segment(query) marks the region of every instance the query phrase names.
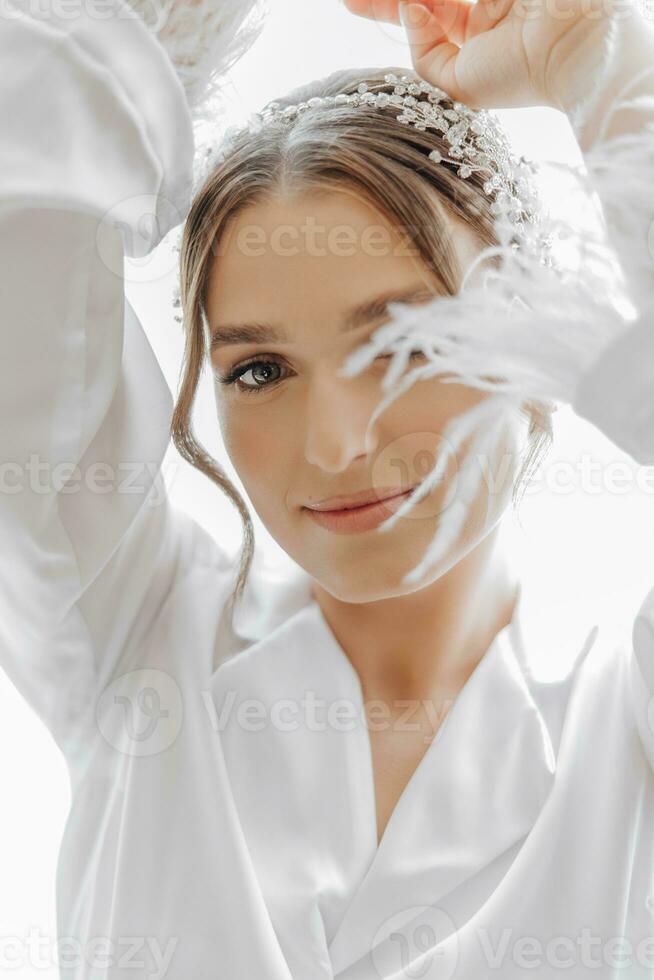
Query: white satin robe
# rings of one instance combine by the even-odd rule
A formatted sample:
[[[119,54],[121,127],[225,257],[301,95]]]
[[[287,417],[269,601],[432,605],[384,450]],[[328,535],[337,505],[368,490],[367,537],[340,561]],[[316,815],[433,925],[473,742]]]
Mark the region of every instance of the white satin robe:
[[[311,596],[306,574],[271,583],[256,567],[231,635],[221,614],[235,571],[225,552],[191,520],[148,495],[168,442],[172,398],[115,269],[123,254],[144,256],[188,210],[194,137],[183,90],[162,48],[141,23],[125,16],[120,0],[111,0],[112,18],[94,18],[92,3],[74,18],[14,13],[0,28],[2,346],[0,355],[1,577],[0,657],[7,674],[49,728],[69,766],[73,801],[61,847],[57,878],[58,934],[74,938],[60,969],[65,980],[165,977],[183,980],[388,980],[392,978],[559,978],[564,965],[573,978],[654,978],[654,932],[654,746],[651,669],[654,652],[654,591],[645,599],[631,635],[613,638],[590,624],[576,636],[533,628],[520,606],[464,686],[406,788],[377,849],[371,756],[357,676]],[[129,492],[33,488],[22,465],[33,455],[51,475],[58,463],[77,463],[83,476],[94,463],[142,464]],[[309,713],[292,714],[309,690],[324,705],[349,703],[359,720],[349,729],[313,725]],[[546,683],[531,668],[563,646],[568,652],[565,675]],[[286,703],[276,724],[239,725],[236,708],[250,698],[265,718]],[[138,224],[148,194],[160,224]],[[124,235],[98,224],[110,208]]]

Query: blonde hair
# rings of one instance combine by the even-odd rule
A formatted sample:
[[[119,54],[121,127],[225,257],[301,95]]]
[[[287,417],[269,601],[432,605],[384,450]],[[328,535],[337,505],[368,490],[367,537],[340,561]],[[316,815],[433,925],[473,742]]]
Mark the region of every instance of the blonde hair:
[[[236,583],[228,604],[229,616],[244,589],[254,556],[254,527],[245,501],[221,467],[196,440],[192,425],[192,410],[207,350],[204,323],[208,282],[213,261],[232,219],[241,211],[278,191],[352,189],[398,226],[412,230],[412,244],[443,294],[455,295],[459,290],[462,272],[447,229],[445,212],[465,222],[484,247],[498,245],[489,199],[483,189],[484,177],[475,173],[464,180],[447,164],[436,165],[428,158],[431,150],[450,151],[441,132],[419,130],[396,121],[396,110],[340,105],[304,113],[295,122],[271,121],[254,134],[244,129],[195,196],[183,233],[180,254],[181,296],[185,334],[185,346],[181,383],[172,421],[172,439],[181,456],[215,483],[235,505],[243,523],[244,541]],[[530,402],[523,407],[530,419],[528,450],[513,489],[514,508],[552,443],[552,418],[547,406]],[[274,101],[283,107],[316,97],[355,92],[360,83],[381,82],[389,71],[412,75],[407,69],[380,69],[337,72]]]

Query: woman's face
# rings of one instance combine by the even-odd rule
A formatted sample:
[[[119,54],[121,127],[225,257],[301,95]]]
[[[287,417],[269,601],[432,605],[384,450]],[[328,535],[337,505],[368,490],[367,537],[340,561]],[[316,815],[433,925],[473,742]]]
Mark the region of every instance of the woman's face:
[[[383,393],[381,383],[390,360],[379,358],[356,377],[339,377],[337,373],[347,355],[390,319],[386,305],[391,300],[421,305],[436,295],[427,270],[386,217],[349,192],[267,199],[243,211],[234,219],[214,259],[207,299],[207,317],[213,340],[211,355],[219,420],[227,452],[260,519],[276,542],[330,594],[346,602],[367,602],[411,592],[443,575],[494,527],[508,504],[526,434],[526,421],[518,413],[499,438],[495,457],[487,462],[492,480],[483,481],[460,538],[422,584],[402,585],[402,579],[419,562],[456,496],[457,472],[463,457],[450,459],[446,480],[388,532],[374,528],[346,533],[317,524],[306,508],[332,496],[386,488],[408,489],[424,479],[445,446],[441,435],[450,420],[489,395],[433,377],[414,384],[379,416],[366,439],[366,427]],[[450,226],[463,271],[481,248],[468,228],[457,222]],[[232,385],[219,382],[236,370],[241,376]],[[407,371],[427,362],[423,357],[410,361]]]

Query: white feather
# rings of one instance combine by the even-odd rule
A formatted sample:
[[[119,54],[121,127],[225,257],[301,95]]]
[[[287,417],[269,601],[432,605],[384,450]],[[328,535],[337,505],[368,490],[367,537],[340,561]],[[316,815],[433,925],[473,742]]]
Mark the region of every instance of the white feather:
[[[586,156],[584,168],[567,168],[572,184],[570,206],[561,208],[569,220],[542,213],[541,233],[551,239],[556,262],[549,266],[527,251],[517,251],[505,243],[482,252],[480,263],[500,254],[500,269],[489,269],[481,285],[417,308],[392,307],[393,318],[345,360],[340,374],[350,377],[365,369],[381,352],[393,354],[383,386],[386,391],[370,419],[371,426],[388,405],[418,380],[439,376],[443,383],[462,383],[495,396],[453,419],[442,436],[456,449],[472,434],[469,454],[460,467],[456,497],[422,559],[405,581],[414,582],[437,563],[457,539],[482,478],[481,468],[474,465],[475,456],[488,455],[507,413],[530,401],[573,405],[582,381],[610,348],[628,336],[644,317],[654,332],[654,225],[650,224],[654,210],[654,122],[635,133],[597,144]],[[610,436],[620,432],[622,445],[638,455],[639,438],[642,445],[641,459],[651,458],[652,438],[639,413],[632,412],[633,426],[623,406],[615,405],[616,425],[606,420],[606,393],[602,418],[596,419]],[[389,530],[443,479],[448,453],[443,453],[420,487],[378,530]],[[651,377],[650,404],[654,402],[654,364],[646,368],[634,357],[633,371],[640,393]],[[429,362],[405,374],[409,350],[421,349]],[[594,208],[599,220],[589,226],[578,224],[581,201]],[[541,177],[555,176],[562,164],[545,164]],[[641,110],[650,108],[651,98],[630,103]],[[606,384],[606,357],[602,375]]]
[[[165,48],[175,67],[186,92],[192,115],[197,120],[214,117],[219,105],[214,97],[219,91],[223,76],[248,49],[257,37],[263,21],[264,6],[261,0],[167,0],[161,3],[150,0],[128,0],[130,7],[139,15]]]

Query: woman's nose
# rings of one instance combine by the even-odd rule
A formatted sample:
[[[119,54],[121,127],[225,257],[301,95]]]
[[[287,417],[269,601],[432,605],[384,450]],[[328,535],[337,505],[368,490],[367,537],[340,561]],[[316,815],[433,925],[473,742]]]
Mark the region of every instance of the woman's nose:
[[[337,378],[332,374],[314,380],[306,403],[305,430],[305,456],[309,462],[328,472],[342,472],[358,457],[372,454],[378,447],[377,424],[367,428],[380,395],[373,397],[374,393],[360,378]]]

